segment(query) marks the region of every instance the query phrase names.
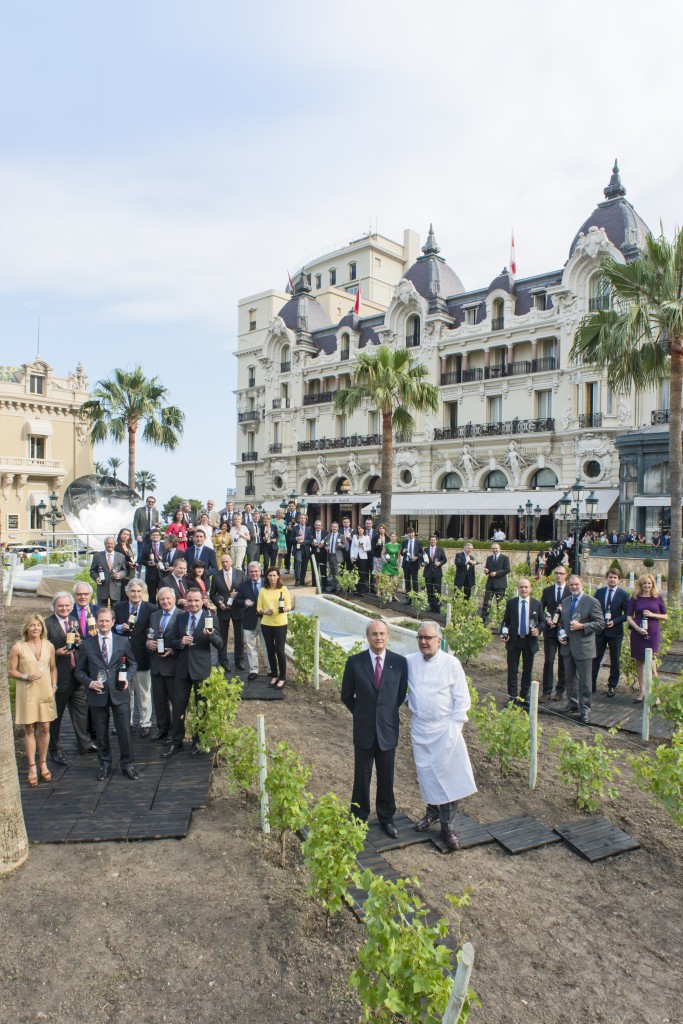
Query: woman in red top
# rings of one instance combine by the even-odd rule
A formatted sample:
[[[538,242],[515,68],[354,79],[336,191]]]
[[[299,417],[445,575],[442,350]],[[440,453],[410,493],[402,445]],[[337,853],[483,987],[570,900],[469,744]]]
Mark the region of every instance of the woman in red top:
[[[182,509],[177,509],[173,521],[166,529],[166,534],[178,537],[177,550],[184,552],[187,550],[187,526],[183,516]]]

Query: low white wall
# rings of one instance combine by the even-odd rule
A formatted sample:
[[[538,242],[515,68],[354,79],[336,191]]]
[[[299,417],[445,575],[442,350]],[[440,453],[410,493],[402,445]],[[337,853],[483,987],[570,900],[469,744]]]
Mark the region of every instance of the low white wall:
[[[366,616],[345,605],[334,602],[324,595],[304,594],[296,594],[294,612],[310,616],[319,615],[322,632],[345,647],[350,647],[352,643],[358,640],[365,642],[366,629],[370,619]],[[389,644],[390,649],[405,656],[417,652],[416,633],[406,628],[394,625],[389,622],[390,639]]]

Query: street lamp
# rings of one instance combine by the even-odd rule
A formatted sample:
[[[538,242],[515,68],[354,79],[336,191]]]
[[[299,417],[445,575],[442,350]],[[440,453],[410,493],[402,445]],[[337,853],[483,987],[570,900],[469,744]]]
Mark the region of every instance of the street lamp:
[[[571,488],[572,497],[570,499],[568,490],[559,503],[562,507],[561,519],[569,525],[574,537],[574,575],[580,575],[579,536],[581,527],[591,522],[595,515],[598,504],[598,499],[593,490],[585,500],[583,497],[584,487],[578,479]],[[585,505],[585,511],[581,510],[582,501]],[[575,503],[572,509],[572,498]]]
[[[48,513],[43,499],[37,507],[42,519],[52,524],[52,549],[54,552],[56,546],[55,537],[55,532],[56,524],[65,518],[64,513],[58,510],[58,496],[54,490],[49,496],[50,506],[50,510]],[[48,565],[49,563],[49,552],[48,554]]]
[[[530,549],[531,537],[531,533],[534,528],[534,523],[536,519],[540,518],[542,511],[538,503],[534,509],[532,500],[528,499],[525,506],[519,505],[517,513],[520,526],[524,525],[527,543],[527,564],[530,571],[531,569]]]

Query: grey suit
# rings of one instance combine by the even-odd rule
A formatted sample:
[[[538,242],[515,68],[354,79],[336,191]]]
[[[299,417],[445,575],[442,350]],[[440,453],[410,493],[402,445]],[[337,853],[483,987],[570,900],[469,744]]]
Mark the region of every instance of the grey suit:
[[[567,644],[560,644],[561,655],[565,660],[565,678],[568,703],[579,710],[582,720],[588,721],[591,705],[592,679],[592,664],[596,651],[595,634],[604,629],[604,617],[600,602],[582,592],[573,612],[572,607],[573,601],[569,596],[562,601],[561,625],[567,634]],[[570,625],[573,617],[585,625],[583,630],[571,630]]]
[[[110,606],[121,599],[122,586],[127,582],[127,563],[124,555],[116,551],[112,552],[112,568],[110,572],[107,562],[107,551],[101,551],[94,554],[90,569],[90,576],[97,584],[97,603],[103,606]],[[101,569],[104,577],[104,582],[99,582],[98,577]],[[115,581],[112,577],[113,572],[119,573],[119,579]]]

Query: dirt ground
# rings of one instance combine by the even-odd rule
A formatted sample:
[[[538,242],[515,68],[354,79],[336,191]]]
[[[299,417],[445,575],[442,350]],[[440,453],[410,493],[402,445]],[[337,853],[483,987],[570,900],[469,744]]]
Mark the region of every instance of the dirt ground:
[[[347,983],[364,929],[347,910],[340,913],[327,934],[321,910],[305,893],[305,875],[297,842],[291,844],[288,869],[278,867],[275,840],[260,834],[257,803],[227,793],[221,779],[215,779],[208,809],[194,813],[189,837],[181,841],[34,846],[26,866],[0,882],[1,984],[0,1021],[121,1024],[243,1024],[353,1024],[361,1011]],[[423,897],[476,947],[473,983],[484,1005],[470,1019],[488,1024],[589,1024],[681,1024],[683,1020],[683,833],[632,784],[628,766],[618,781],[619,801],[604,808],[608,817],[640,841],[642,849],[591,866],[561,843],[512,858],[495,844],[443,856],[424,843],[385,856],[404,875],[419,875]],[[257,712],[265,712],[268,744],[285,738],[313,768],[311,791],[350,794],[352,777],[351,718],[331,686],[316,692],[288,685],[286,701],[269,704],[243,703],[239,719],[254,725]],[[465,727],[479,792],[461,807],[483,823],[527,811],[550,826],[577,818],[570,791],[559,782],[548,743],[556,729],[544,717],[537,790],[529,793],[523,768],[504,781],[485,759],[472,726]],[[398,808],[418,817],[423,811],[411,756],[407,715],[395,766]],[[503,656],[496,647],[470,672],[478,686],[499,690],[504,687]],[[25,609],[39,607],[36,600],[18,599],[13,606],[8,638],[12,642]],[[447,893],[460,894],[466,885],[472,888],[472,905],[458,914],[445,899]],[[625,755],[642,747],[637,737],[618,735],[608,741]],[[585,730],[570,724],[569,730],[585,737]]]

